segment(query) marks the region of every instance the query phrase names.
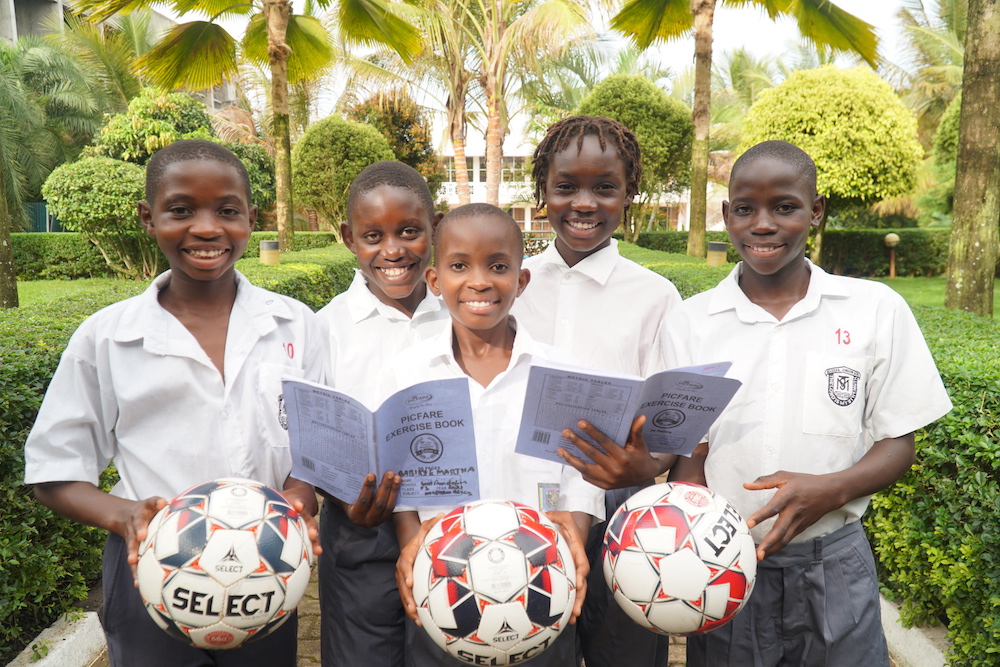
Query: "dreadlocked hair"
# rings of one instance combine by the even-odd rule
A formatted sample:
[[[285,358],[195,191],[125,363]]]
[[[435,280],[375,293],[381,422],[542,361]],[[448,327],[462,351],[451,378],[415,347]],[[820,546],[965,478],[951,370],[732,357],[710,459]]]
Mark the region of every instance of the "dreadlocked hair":
[[[619,157],[623,163],[627,183],[632,183],[637,190],[642,174],[641,152],[636,137],[628,128],[618,121],[605,117],[578,115],[560,120],[549,127],[545,136],[537,146],[533,156],[532,178],[535,184],[534,193],[536,204],[541,204],[543,198],[542,183],[547,179],[551,156],[569,147],[575,137],[577,150],[581,150],[584,138],[591,134],[598,138],[602,151],[610,144],[616,148]]]

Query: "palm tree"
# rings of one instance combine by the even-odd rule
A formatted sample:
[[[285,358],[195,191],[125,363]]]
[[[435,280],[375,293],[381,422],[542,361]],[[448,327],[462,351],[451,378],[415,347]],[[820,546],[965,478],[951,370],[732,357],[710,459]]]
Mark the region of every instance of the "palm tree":
[[[237,42],[216,20],[230,18],[248,18],[249,22],[240,45],[246,58],[270,68],[272,116],[271,127],[275,141],[275,161],[277,200],[276,208],[279,239],[283,251],[293,249],[290,153],[291,149],[288,92],[289,83],[314,76],[329,66],[332,53],[328,36],[320,21],[313,16],[292,14],[291,0],[226,0],[173,0],[157,4],[154,0],[77,0],[77,8],[88,13],[89,20],[101,22],[116,14],[126,14],[158,4],[165,4],[179,14],[195,11],[209,16],[208,21],[192,21],[174,26],[140,59],[139,66],[154,84],[170,89],[183,86],[193,90],[210,88],[238,74]],[[420,41],[417,31],[390,11],[390,6],[381,0],[342,0],[337,9],[343,33],[359,44],[388,44],[407,57],[418,49]],[[331,4],[330,0],[316,0],[316,5],[324,9]]]
[[[99,110],[90,94],[85,77],[68,54],[38,38],[23,38],[15,45],[0,44],[0,307],[16,307],[18,302],[10,234],[21,227],[25,218],[23,204],[27,197],[38,192],[43,181],[54,166],[76,155],[84,143],[88,142],[98,127]]]
[[[647,48],[655,39],[665,40],[685,36],[693,30],[695,45],[695,81],[693,107],[694,137],[692,149],[691,189],[691,227],[688,239],[688,254],[705,257],[705,241],[706,193],[709,150],[709,133],[711,97],[712,27],[717,0],[626,0],[624,6],[611,20],[611,27],[627,35],[642,48]],[[797,19],[800,33],[825,50],[856,53],[873,66],[878,62],[877,39],[871,26],[826,0],[801,0],[794,2],[779,0],[721,0],[721,5],[736,7],[754,4],[764,9],[772,20],[782,15],[791,15]]]
[[[130,100],[137,96],[147,83],[135,66],[137,60],[151,48],[155,41],[155,36],[150,26],[151,12],[146,10],[127,16],[117,16],[100,27],[77,15],[65,13],[65,30],[52,30],[46,38],[60,45],[82,63],[99,106],[107,113],[124,113]]]
[[[455,3],[471,35],[478,66],[478,81],[486,117],[486,198],[488,203],[498,204],[502,161],[502,143],[509,130],[510,102],[515,96],[515,88],[519,71],[536,69],[545,59],[563,51],[574,36],[588,30],[584,7],[575,0],[550,0],[515,2],[500,0],[469,0]]]
[[[964,60],[968,0],[939,0],[934,11],[929,11],[922,0],[906,0],[897,14],[902,23],[907,55],[914,64],[914,71],[902,73],[902,96],[904,101],[917,115],[921,142],[928,148],[944,111],[961,89]]]

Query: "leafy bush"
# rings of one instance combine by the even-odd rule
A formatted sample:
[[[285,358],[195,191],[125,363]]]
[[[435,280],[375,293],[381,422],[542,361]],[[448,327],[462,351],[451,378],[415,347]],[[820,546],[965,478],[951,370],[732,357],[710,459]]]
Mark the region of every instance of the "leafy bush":
[[[1000,451],[1000,382],[995,371],[1000,364],[1000,324],[967,313],[940,309],[920,309],[915,311],[954,404],[952,412],[917,434],[917,462],[896,485],[874,498],[866,523],[884,571],[883,583],[901,602],[904,622],[946,621],[951,645],[950,665],[966,667],[996,665],[1000,659],[1000,490],[996,474]]]
[[[388,141],[374,127],[333,116],[311,124],[296,145],[292,154],[294,198],[297,206],[312,207],[339,235],[339,225],[346,220],[347,195],[350,184],[364,168],[378,161],[396,159]]]
[[[618,247],[622,256],[632,260],[669,279],[678,290],[684,299],[715,286],[734,268],[730,265],[715,267],[706,267],[703,259],[690,257],[684,253],[664,253],[621,242]]]
[[[195,134],[207,139],[212,132],[210,119],[204,104],[184,93],[163,93],[153,88],[147,88],[129,102],[128,111],[111,117],[101,131],[99,140],[94,147],[88,150],[88,154],[108,157],[144,166],[155,151],[187,135]]]
[[[43,194],[53,214],[58,217],[69,230],[79,232],[98,248],[109,266],[123,275],[141,279],[152,278],[165,267],[164,259],[154,240],[149,237],[139,222],[136,203],[144,198],[145,173],[143,169],[133,164],[105,157],[93,157],[62,165],[52,172],[43,187]]]
[[[917,170],[923,155],[923,150],[917,138],[917,120],[888,84],[868,67],[856,67],[846,71],[830,65],[819,68],[795,71],[780,85],[763,91],[750,109],[744,122],[740,152],[761,141],[775,139],[785,140],[799,146],[815,160],[818,172],[818,190],[837,204],[848,202],[871,203],[910,192],[915,185]]]
[[[12,234],[12,248],[18,280],[61,279],[112,277],[117,274],[108,266],[100,252],[90,241],[78,233],[68,232],[53,232],[51,233],[20,233]]]
[[[104,534],[53,514],[34,500],[31,490],[22,484],[24,469],[23,444],[32,424],[46,387],[68,338],[86,316],[104,306],[137,293],[144,287],[139,283],[122,282],[120,286],[88,298],[0,312],[0,404],[3,408],[0,412],[0,661],[6,662],[4,651],[12,652],[69,607],[73,602],[86,596],[88,585],[99,573]]]

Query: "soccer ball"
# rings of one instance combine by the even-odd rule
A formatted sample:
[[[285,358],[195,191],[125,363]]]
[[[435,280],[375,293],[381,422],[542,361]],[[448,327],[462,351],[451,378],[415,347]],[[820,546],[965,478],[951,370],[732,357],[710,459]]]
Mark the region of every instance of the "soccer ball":
[[[576,597],[575,569],[568,546],[556,527],[541,513],[523,504],[508,501],[482,500],[456,509],[447,514],[427,535],[415,559],[413,575],[413,593],[422,625],[435,642],[453,656],[466,663],[489,665],[519,664],[539,654],[553,643],[569,622]]]
[[[139,590],[146,609],[155,622],[170,635],[202,649],[230,649],[271,632],[288,619],[302,597],[310,577],[312,550],[304,520],[280,493],[257,482],[243,479],[221,479],[195,486],[178,495],[151,520],[147,536],[139,546]]]
[[[647,487],[629,498],[610,519],[604,540],[603,567],[605,579],[617,602],[635,623],[661,634],[701,634],[722,626],[744,607],[753,589],[757,567],[754,541],[744,520],[723,497],[700,485],[681,483],[665,483]]]

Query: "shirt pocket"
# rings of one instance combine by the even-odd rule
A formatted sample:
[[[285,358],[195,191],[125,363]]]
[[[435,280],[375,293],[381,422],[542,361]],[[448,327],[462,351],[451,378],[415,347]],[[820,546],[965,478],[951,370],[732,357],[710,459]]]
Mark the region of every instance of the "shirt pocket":
[[[304,370],[290,365],[267,363],[261,363],[259,367],[256,391],[257,406],[262,437],[267,444],[273,447],[289,448],[288,431],[288,420],[281,382],[282,377],[304,378]]]
[[[802,418],[803,433],[828,436],[855,437],[861,433],[866,399],[866,388],[869,370],[869,365],[865,356],[835,355],[810,352],[806,359]]]

